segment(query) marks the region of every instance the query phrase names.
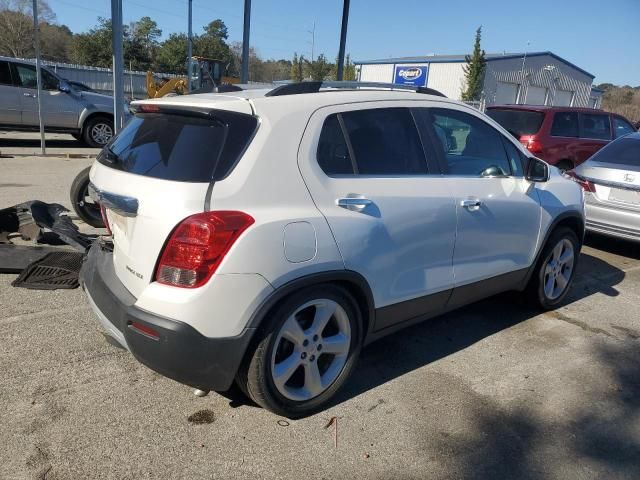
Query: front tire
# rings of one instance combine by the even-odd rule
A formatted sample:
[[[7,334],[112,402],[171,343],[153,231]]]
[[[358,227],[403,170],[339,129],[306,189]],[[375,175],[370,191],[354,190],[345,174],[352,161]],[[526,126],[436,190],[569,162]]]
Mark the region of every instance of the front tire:
[[[543,250],[527,289],[531,300],[538,306],[544,310],[550,310],[559,306],[567,295],[574,277],[580,250],[580,243],[575,233],[569,228],[561,227],[554,231],[550,236]]]
[[[96,116],[89,119],[84,126],[82,133],[84,142],[91,147],[96,148],[102,148],[110,141],[114,134],[114,123],[112,118],[105,116]]]
[[[346,381],[354,369],[362,344],[362,319],[357,303],[349,293],[340,288],[328,284],[309,288],[293,294],[274,310],[259,342],[240,369],[237,380],[238,385],[257,404],[277,414],[290,418],[297,418],[309,415],[326,407],[329,401]]]

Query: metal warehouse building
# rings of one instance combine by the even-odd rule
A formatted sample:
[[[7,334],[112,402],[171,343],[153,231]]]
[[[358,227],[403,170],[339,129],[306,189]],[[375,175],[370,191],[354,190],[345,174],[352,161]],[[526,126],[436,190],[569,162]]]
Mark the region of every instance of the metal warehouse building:
[[[599,108],[600,97],[592,92],[593,75],[549,51],[523,54],[486,54],[487,65],[481,102],[483,105],[504,104],[520,104],[588,107]],[[358,81],[387,82],[425,86],[438,90],[449,98],[460,99],[464,81],[463,67],[465,63],[465,55],[432,55],[421,57],[405,57],[355,62]]]

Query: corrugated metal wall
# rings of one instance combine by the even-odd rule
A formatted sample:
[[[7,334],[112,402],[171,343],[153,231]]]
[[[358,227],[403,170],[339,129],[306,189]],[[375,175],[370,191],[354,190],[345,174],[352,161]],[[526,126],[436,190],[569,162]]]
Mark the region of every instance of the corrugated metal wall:
[[[464,76],[462,63],[431,63],[430,65],[427,83],[428,87],[438,90],[449,98],[459,100],[461,95],[461,91],[463,84]]]
[[[42,63],[55,72],[60,76],[69,80],[83,83],[100,93],[103,93],[111,95],[113,91],[113,78],[111,69],[104,68],[44,61]],[[140,99],[147,98],[146,85],[146,72],[134,71],[125,70],[124,89],[125,96]],[[157,77],[178,77],[180,75],[157,73]],[[29,60],[35,62],[34,58]]]
[[[526,99],[529,86],[548,89],[548,104],[554,104],[555,93],[560,90],[568,92],[574,92],[573,99],[573,106],[580,107],[587,107],[589,103],[589,97],[591,92],[592,78],[584,73],[550,56],[542,56],[528,57],[525,62],[524,71],[525,80],[523,83],[522,64],[522,58],[494,59],[487,63],[487,68],[485,77],[484,90],[487,105],[495,104],[497,83],[502,82],[522,85],[519,103],[523,103],[522,98]],[[549,66],[554,68],[544,69]]]

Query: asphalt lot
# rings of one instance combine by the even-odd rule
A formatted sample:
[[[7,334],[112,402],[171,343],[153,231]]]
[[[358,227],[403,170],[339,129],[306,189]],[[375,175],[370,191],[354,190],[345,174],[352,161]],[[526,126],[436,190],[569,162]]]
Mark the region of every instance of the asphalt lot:
[[[35,291],[10,287],[15,275],[0,276],[0,479],[162,478],[360,478],[365,479],[446,478],[529,479],[640,478],[640,246],[601,238],[588,238],[569,301],[557,311],[541,314],[523,305],[518,295],[501,295],[385,338],[365,349],[352,381],[330,409],[309,418],[289,422],[241,401],[215,394],[199,399],[186,387],[157,375],[105,340],[80,290]],[[31,199],[68,204],[68,189],[76,173],[91,162],[87,159],[0,158],[0,208]],[[338,446],[334,446],[334,431],[323,427],[332,416],[338,416]],[[196,424],[193,415],[211,423]]]

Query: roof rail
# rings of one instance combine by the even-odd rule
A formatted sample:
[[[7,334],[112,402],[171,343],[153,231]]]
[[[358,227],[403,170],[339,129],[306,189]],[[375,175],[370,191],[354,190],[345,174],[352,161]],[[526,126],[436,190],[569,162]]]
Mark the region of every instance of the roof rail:
[[[268,97],[310,93],[316,93],[323,89],[348,89],[352,90],[367,89],[406,90],[422,94],[426,94],[439,96],[447,98],[446,96],[437,90],[426,87],[399,84],[376,82],[336,81],[304,81],[279,86],[264,95]]]

